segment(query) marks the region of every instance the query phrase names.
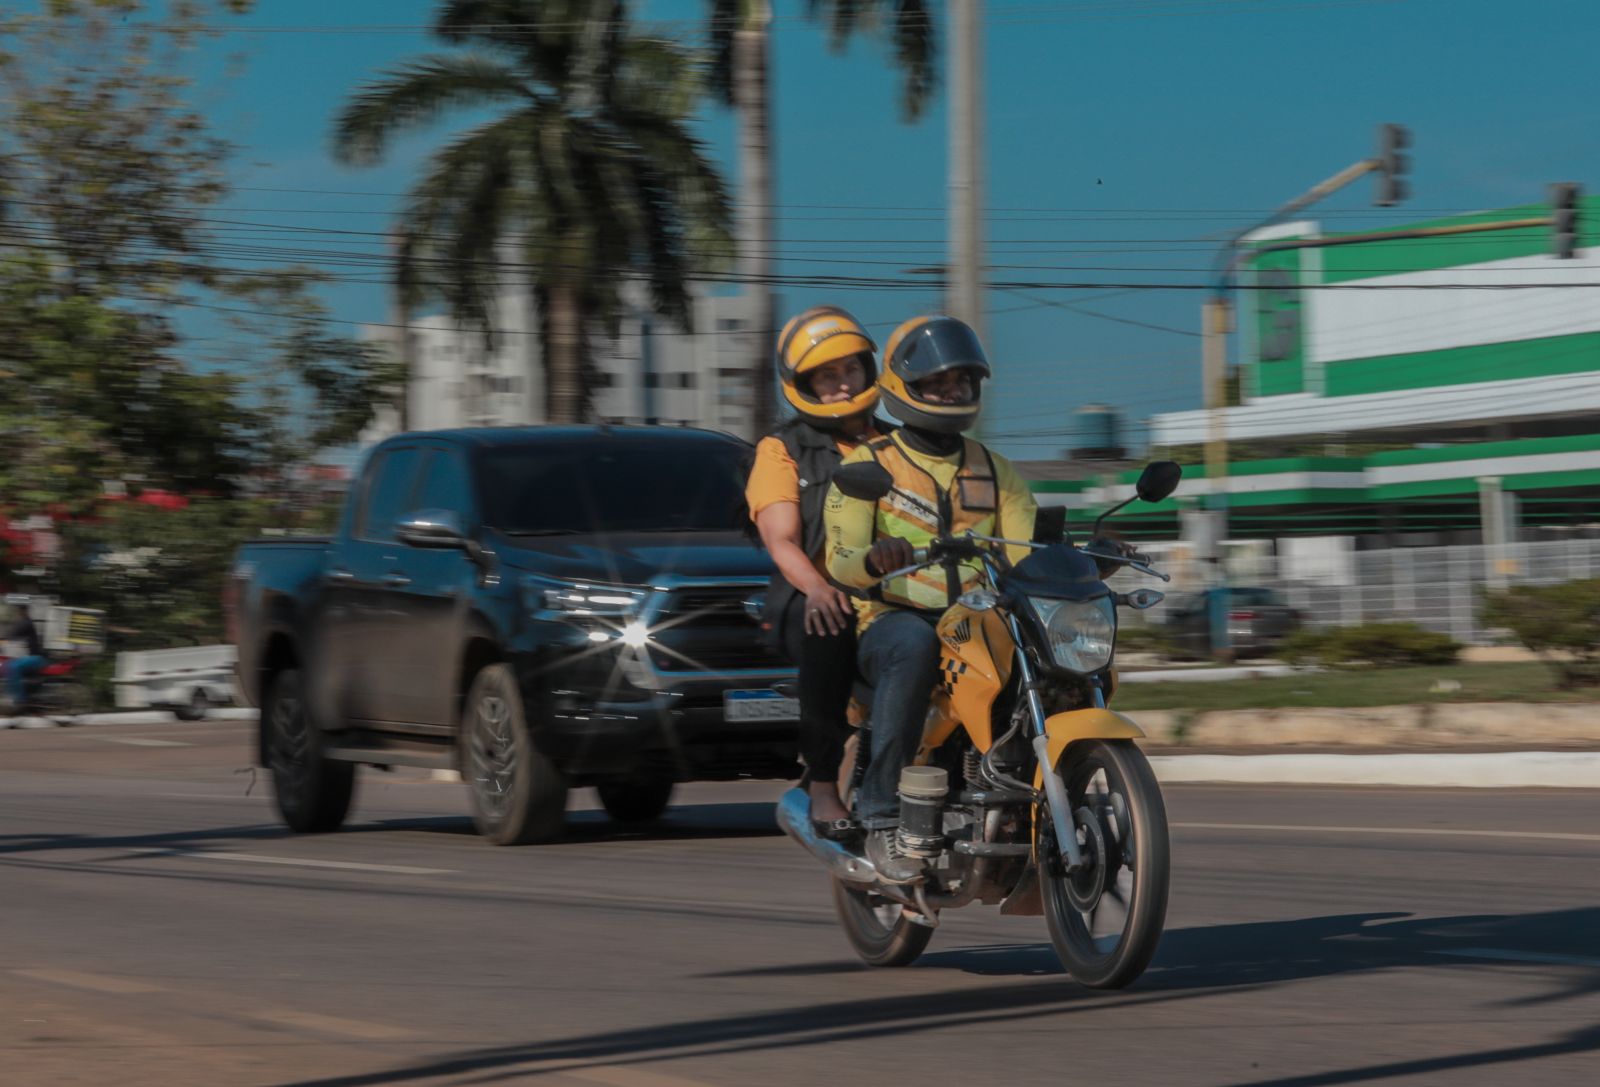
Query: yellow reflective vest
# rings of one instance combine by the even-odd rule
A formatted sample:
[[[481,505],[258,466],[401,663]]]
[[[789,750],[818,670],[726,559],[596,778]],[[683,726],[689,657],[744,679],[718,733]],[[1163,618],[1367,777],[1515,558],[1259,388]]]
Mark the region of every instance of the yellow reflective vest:
[[[876,503],[846,497],[835,487],[831,487],[823,510],[827,529],[826,558],[828,574],[843,586],[871,591],[870,598],[855,601],[861,630],[888,609],[907,608],[937,613],[946,610],[961,593],[978,585],[982,578],[982,564],[972,559],[952,569],[941,565],[881,583],[866,570],[866,556],[874,541],[883,536],[901,537],[920,549],[939,535],[968,532],[1019,540],[1031,539],[1037,507],[1029,489],[1008,461],[968,438],[959,452],[942,457],[908,448],[899,432],[858,446],[842,463],[847,464],[873,459],[885,468],[893,478],[893,489]],[[1019,561],[1029,553],[1026,548],[1009,548],[1010,560]]]

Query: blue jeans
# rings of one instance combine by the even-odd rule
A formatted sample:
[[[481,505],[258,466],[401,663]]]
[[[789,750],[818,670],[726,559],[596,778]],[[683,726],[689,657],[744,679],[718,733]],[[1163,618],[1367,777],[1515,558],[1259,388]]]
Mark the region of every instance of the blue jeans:
[[[9,660],[5,665],[5,675],[7,691],[14,706],[19,707],[26,701],[27,676],[39,673],[47,663],[45,658],[38,656],[25,656]]]
[[[910,763],[920,743],[938,670],[939,643],[935,628],[936,617],[910,611],[894,611],[877,618],[860,637],[859,662],[862,674],[874,689],[871,711],[871,760],[854,802],[857,819],[869,830],[898,826],[899,819],[898,777],[902,768]]]

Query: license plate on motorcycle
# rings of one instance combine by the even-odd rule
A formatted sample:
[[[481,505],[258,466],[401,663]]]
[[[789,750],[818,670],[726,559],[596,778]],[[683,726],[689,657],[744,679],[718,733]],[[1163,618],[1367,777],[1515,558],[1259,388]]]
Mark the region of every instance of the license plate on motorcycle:
[[[799,720],[799,701],[771,690],[735,690],[724,692],[725,720],[731,722]]]

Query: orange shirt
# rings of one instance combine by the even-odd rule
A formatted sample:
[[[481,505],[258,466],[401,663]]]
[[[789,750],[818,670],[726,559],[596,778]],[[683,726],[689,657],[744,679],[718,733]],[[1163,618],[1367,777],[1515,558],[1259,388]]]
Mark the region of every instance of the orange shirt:
[[[767,507],[786,502],[799,505],[799,469],[780,438],[768,435],[758,443],[754,463],[747,484],[745,493],[752,521]],[[870,426],[861,436],[849,438],[841,436],[835,440],[841,456],[847,456],[862,442],[881,436],[879,431]],[[824,561],[820,556],[814,562],[818,570],[826,576]]]

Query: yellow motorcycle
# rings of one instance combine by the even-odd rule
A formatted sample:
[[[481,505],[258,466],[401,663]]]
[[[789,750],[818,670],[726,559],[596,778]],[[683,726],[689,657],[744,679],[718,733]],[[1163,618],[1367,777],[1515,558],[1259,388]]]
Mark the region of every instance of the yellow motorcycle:
[[[1153,957],[1164,926],[1169,882],[1169,843],[1164,803],[1150,765],[1134,741],[1144,734],[1130,718],[1107,707],[1115,692],[1114,653],[1118,606],[1148,609],[1164,597],[1150,588],[1117,594],[1103,580],[1123,565],[1167,581],[1138,552],[1077,547],[1064,541],[1058,521],[1050,543],[1048,530],[1027,542],[972,535],[940,538],[916,555],[916,565],[886,575],[887,580],[936,563],[981,562],[985,584],[964,594],[939,620],[940,685],[933,695],[919,751],[900,776],[899,852],[924,860],[923,875],[908,883],[887,881],[862,854],[816,835],[806,791],[792,788],[780,800],[777,819],[785,831],[829,867],[840,924],[862,960],[877,966],[909,965],[926,947],[943,911],[982,902],[1010,915],[1043,915],[1056,953],[1071,976],[1091,988],[1122,988],[1140,975]],[[875,502],[893,489],[887,471],[870,463],[841,467],[834,482],[849,496]],[[1156,461],[1139,478],[1135,498],[1155,503],[1172,495],[1182,474],[1178,464]],[[1035,549],[1013,567],[1003,548],[1020,544]],[[1108,517],[1135,500],[1130,498],[1100,517],[1093,536]],[[867,721],[857,751],[868,752]],[[860,784],[863,753],[851,780]]]

